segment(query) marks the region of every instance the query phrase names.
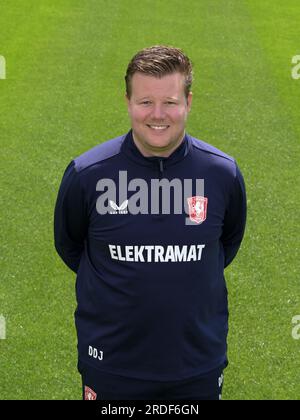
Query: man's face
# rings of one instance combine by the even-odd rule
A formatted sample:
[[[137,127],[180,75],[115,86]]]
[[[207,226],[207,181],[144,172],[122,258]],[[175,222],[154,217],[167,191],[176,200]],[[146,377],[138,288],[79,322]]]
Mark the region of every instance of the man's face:
[[[145,156],[169,156],[179,145],[183,139],[185,132],[185,125],[188,114],[191,108],[192,97],[192,93],[186,98],[184,90],[184,76],[178,72],[158,78],[138,72],[133,75],[131,82],[132,94],[130,99],[126,96],[133,134],[136,145]]]

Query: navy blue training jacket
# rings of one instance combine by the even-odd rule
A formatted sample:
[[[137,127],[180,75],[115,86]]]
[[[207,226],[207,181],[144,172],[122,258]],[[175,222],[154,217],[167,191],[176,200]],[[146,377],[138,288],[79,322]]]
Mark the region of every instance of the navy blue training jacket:
[[[214,147],[187,134],[181,144],[168,158],[144,157],[135,146],[131,129],[127,134],[101,144],[71,161],[64,174],[55,207],[54,228],[56,250],[67,266],[77,274],[76,286],[77,306],[75,317],[78,340],[79,360],[101,371],[128,377],[159,381],[180,380],[204,374],[227,364],[228,306],[224,270],[236,256],[244,234],[246,219],[246,194],[243,178],[235,160]],[[183,195],[181,213],[171,200],[169,215],[162,209],[162,193],[159,203],[152,203],[152,181],[166,180],[170,182],[175,179],[184,185],[184,179],[194,180],[188,198]],[[138,214],[132,214],[133,205],[138,206],[136,179],[140,179],[149,190],[148,202]],[[204,179],[204,191],[200,197],[196,185],[196,179]],[[109,184],[113,180],[116,194],[111,196]],[[124,186],[124,176],[120,182],[120,172],[126,175],[128,183]],[[105,205],[109,211],[101,214],[100,205]],[[109,182],[105,188],[100,182]]]

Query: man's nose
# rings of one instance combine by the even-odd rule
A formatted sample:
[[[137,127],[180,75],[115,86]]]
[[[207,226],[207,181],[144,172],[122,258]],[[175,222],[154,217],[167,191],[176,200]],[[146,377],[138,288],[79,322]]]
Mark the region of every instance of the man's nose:
[[[156,120],[160,120],[164,119],[165,115],[165,111],[163,105],[161,104],[155,104],[152,110],[152,118]]]

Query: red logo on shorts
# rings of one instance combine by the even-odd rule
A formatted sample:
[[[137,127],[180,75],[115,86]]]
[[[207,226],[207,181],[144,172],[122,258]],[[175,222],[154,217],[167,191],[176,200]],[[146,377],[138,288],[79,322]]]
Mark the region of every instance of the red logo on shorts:
[[[189,206],[189,214],[191,221],[196,222],[198,225],[206,220],[207,213],[207,210],[208,198],[200,196],[195,196],[193,197],[187,198]]]
[[[95,400],[97,399],[97,395],[92,389],[87,386],[85,386],[85,400]]]

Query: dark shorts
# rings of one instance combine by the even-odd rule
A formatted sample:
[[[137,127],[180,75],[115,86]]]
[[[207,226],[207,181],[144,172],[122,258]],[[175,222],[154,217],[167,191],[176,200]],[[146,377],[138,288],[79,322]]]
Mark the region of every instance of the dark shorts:
[[[223,381],[223,372],[224,366],[205,375],[178,381],[164,382],[159,382],[130,378],[102,372],[79,362],[78,369],[82,377],[83,400],[181,400],[221,400]]]

